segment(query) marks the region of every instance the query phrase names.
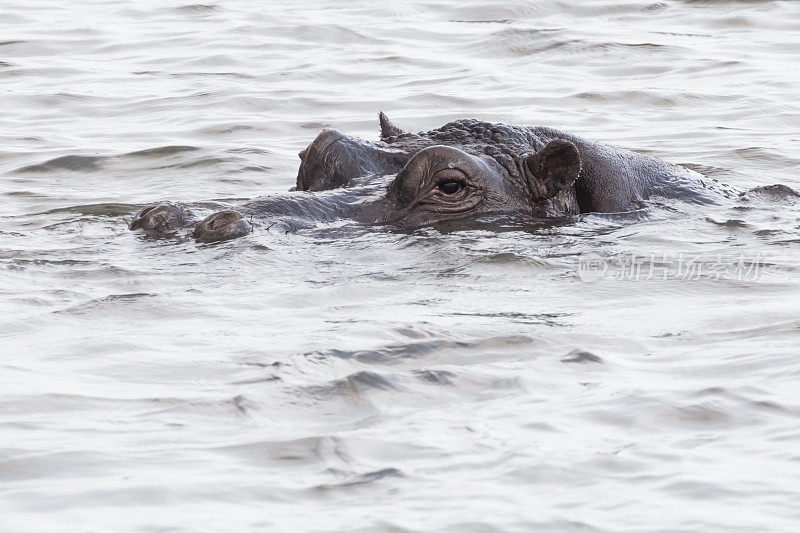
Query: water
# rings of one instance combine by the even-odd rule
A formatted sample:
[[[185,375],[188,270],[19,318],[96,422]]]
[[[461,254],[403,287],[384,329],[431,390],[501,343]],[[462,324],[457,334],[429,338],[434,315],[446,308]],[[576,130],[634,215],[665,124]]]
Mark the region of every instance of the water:
[[[270,3],[82,0],[75,2],[5,0],[0,7],[0,176],[0,449],[0,528],[4,531],[754,531],[795,531],[800,515],[799,289],[800,203],[786,192],[753,194],[713,207],[667,203],[626,215],[591,215],[544,225],[511,222],[463,231],[447,227],[403,234],[344,222],[288,234],[262,229],[246,239],[216,245],[150,240],[126,230],[126,221],[142,205],[169,198],[206,210],[286,190],[294,184],[299,152],[325,126],[374,140],[379,109],[405,129],[426,130],[463,117],[554,127],[664,157],[743,190],[777,183],[800,189],[800,106],[797,101],[800,9],[795,2],[652,1],[498,2],[415,1],[387,6],[380,2]],[[596,270],[579,269],[589,258],[600,262]]]

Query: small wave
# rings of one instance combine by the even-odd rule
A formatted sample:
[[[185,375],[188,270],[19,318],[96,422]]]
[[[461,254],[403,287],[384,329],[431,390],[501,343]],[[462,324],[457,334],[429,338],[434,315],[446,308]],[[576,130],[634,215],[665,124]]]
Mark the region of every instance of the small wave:
[[[320,460],[322,455],[321,451],[327,446],[335,446],[339,444],[335,437],[321,436],[323,437],[309,437],[289,440],[263,441],[240,444],[235,444],[211,449],[224,454],[229,454],[247,462],[259,465],[267,465],[289,463],[293,465],[306,464],[315,464]]]
[[[119,305],[125,305],[131,302],[135,302],[145,298],[153,297],[155,294],[145,293],[132,293],[130,294],[117,294],[91,300],[87,302],[75,305],[63,310],[55,311],[56,314],[67,314],[78,315],[94,311],[98,309],[107,309]]]
[[[561,37],[567,34],[565,28],[505,28],[495,32],[486,41],[486,45],[501,55],[516,57],[538,56],[543,60],[554,58],[561,64],[565,62],[569,64],[595,59],[609,60],[616,57],[630,61],[631,55],[675,55],[687,52],[684,48],[678,45],[649,42],[594,42],[584,39],[569,39]]]
[[[774,150],[769,148],[758,146],[752,146],[750,147],[740,148],[728,151],[733,157],[760,163],[760,164],[769,163],[777,167],[791,168],[800,164],[800,160],[778,153]]]
[[[222,163],[229,163],[237,160],[231,158],[209,157],[205,157],[171,165],[169,165],[158,167],[153,167],[153,170],[161,170],[173,168],[185,169],[192,168],[212,166]]]
[[[374,350],[364,350],[350,351],[333,349],[324,354],[343,359],[354,359],[362,363],[381,364],[391,364],[407,358],[430,357],[436,354],[440,356],[451,355],[456,358],[469,357],[469,352],[499,350],[509,350],[511,357],[518,357],[518,350],[520,346],[534,343],[536,339],[526,336],[502,336],[482,339],[474,341],[453,341],[443,340],[416,342],[393,345]]]
[[[561,359],[561,362],[568,363],[597,363],[602,364],[603,362],[602,358],[590,352],[583,350],[574,350],[567,354],[565,358]]]
[[[432,384],[450,386],[454,385],[453,380],[456,376],[454,372],[439,370],[420,370],[414,372],[415,376],[424,382]]]
[[[199,147],[179,145],[168,145],[158,147],[139,150],[124,154],[120,157],[164,157],[176,154],[199,150]]]
[[[793,200],[800,197],[800,193],[788,186],[781,184],[772,184],[774,185],[761,186],[751,189],[741,194],[741,197],[747,199],[747,198],[756,197],[772,201],[789,200]]]
[[[454,23],[477,24],[507,24],[511,23],[511,19],[499,19],[473,20],[456,19],[449,21]]]
[[[48,160],[43,163],[30,165],[17,169],[16,172],[23,173],[42,173],[56,171],[65,171],[77,172],[93,170],[97,170],[105,158],[100,156],[67,155]]]
[[[449,314],[452,316],[464,316],[485,318],[502,319],[516,323],[534,325],[545,325],[551,327],[565,326],[565,323],[558,319],[570,315],[563,313],[541,313],[533,314],[514,312],[500,311],[502,312],[485,313],[471,312],[473,313],[462,312],[454,312]]]
[[[360,371],[340,379],[334,380],[321,385],[314,385],[306,387],[305,390],[311,397],[318,401],[323,401],[329,398],[359,396],[360,394],[369,390],[398,390],[399,388],[392,379],[376,372],[364,371]]]
[[[725,228],[734,229],[745,228],[750,227],[750,224],[743,220],[739,219],[730,219],[719,221],[714,219],[710,217],[706,217],[706,221],[718,226]]]
[[[610,90],[608,91],[591,91],[576,93],[571,97],[595,103],[610,104],[619,103],[628,106],[636,104],[653,108],[672,108],[688,101],[703,101],[708,102],[729,97],[684,92],[680,93],[634,90]]]
[[[178,11],[194,13],[206,13],[217,9],[217,5],[203,4],[190,4],[192,5],[187,5],[176,8]]]
[[[326,484],[318,485],[315,489],[325,491],[351,488],[366,485],[387,478],[399,478],[406,477],[398,468],[386,468],[380,470],[356,475],[341,483],[331,484]]]
[[[133,204],[113,203],[99,203],[97,204],[91,204],[71,206],[53,209],[46,211],[32,214],[35,215],[49,215],[62,213],[75,214],[85,216],[100,216],[113,217],[129,215],[143,206]]]

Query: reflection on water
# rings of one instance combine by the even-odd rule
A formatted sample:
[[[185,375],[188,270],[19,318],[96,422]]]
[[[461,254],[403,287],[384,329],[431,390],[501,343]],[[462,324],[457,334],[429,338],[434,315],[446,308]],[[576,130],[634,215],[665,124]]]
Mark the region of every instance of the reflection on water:
[[[0,113],[0,338],[2,342],[0,525],[7,531],[142,530],[410,531],[653,530],[793,530],[800,516],[795,444],[798,438],[798,277],[800,205],[796,199],[800,118],[795,78],[800,14],[791,2],[486,2],[328,3],[323,6],[234,1],[192,5],[148,1],[47,2],[3,4],[0,73],[5,91]],[[551,221],[482,219],[465,230],[446,225],[406,233],[343,222],[296,228],[264,227],[240,241],[204,246],[183,238],[152,240],[127,231],[125,222],[143,204],[165,199],[184,202],[203,212],[292,187],[301,150],[327,125],[369,139],[377,138],[379,108],[405,129],[426,130],[462,117],[550,126],[668,158],[749,193],[712,207],[668,202],[623,215],[596,214]],[[740,258],[759,263],[757,275],[739,276],[709,266],[736,266]],[[678,261],[695,261],[701,269],[679,276]],[[633,257],[651,268],[632,275]]]

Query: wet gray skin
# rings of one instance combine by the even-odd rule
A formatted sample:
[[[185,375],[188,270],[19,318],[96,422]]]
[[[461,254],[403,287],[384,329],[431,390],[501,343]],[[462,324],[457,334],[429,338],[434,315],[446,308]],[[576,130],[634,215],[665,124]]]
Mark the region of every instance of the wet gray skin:
[[[286,194],[251,201],[236,209],[215,213],[198,222],[186,207],[168,201],[143,208],[134,217],[129,229],[142,230],[152,236],[169,235],[192,228],[192,236],[200,242],[222,241],[244,236],[252,231],[251,220],[303,219],[312,222],[351,219],[359,222],[389,224],[399,228],[411,229],[446,221],[466,223],[485,214],[506,214],[534,219],[566,216],[589,212],[620,212],[642,207],[652,197],[678,198],[692,203],[711,203],[721,195],[732,195],[732,190],[708,181],[694,171],[642,154],[593,142],[549,128],[488,123],[471,119],[454,121],[432,131],[406,134],[380,113],[381,136],[379,141],[369,142],[330,129],[322,131],[310,145],[298,154],[301,160],[296,187]]]

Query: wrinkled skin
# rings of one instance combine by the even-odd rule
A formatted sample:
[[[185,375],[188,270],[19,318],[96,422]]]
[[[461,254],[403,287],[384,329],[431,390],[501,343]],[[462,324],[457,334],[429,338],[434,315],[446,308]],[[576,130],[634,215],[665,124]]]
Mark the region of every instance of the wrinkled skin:
[[[311,221],[330,221],[347,218],[367,223],[389,224],[403,228],[415,228],[450,220],[469,220],[484,214],[505,214],[534,218],[566,216],[589,212],[620,212],[641,207],[649,197],[677,198],[696,203],[712,203],[713,188],[695,172],[649,156],[593,142],[549,128],[494,124],[471,119],[453,121],[438,129],[417,134],[403,132],[380,113],[381,136],[377,142],[363,141],[331,129],[322,131],[310,145],[298,154],[301,160],[295,189],[285,195],[255,200],[236,209],[212,214],[199,223],[185,207],[169,202],[145,207],[134,216],[130,229],[140,229],[152,235],[167,235],[193,226],[192,236],[200,242],[215,242],[244,236],[253,230],[249,219],[305,219]]]

